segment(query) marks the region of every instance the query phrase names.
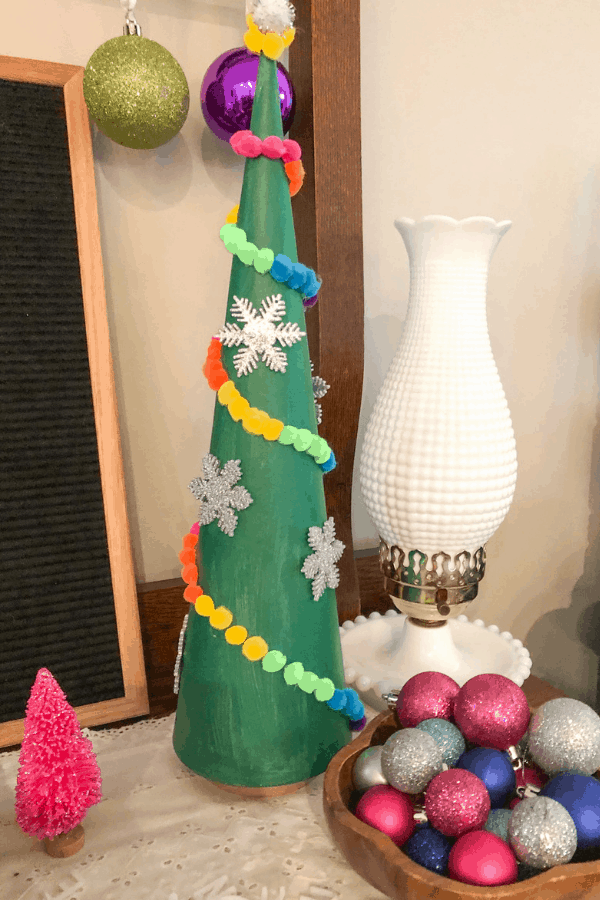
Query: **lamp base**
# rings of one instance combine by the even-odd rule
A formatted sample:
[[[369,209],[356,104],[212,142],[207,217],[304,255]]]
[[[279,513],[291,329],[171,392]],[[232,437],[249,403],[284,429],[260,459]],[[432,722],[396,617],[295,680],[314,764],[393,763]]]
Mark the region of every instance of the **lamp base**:
[[[448,675],[461,685],[477,674],[492,672],[503,675],[521,686],[530,673],[532,661],[528,650],[508,632],[501,632],[496,625],[486,626],[480,618],[472,622],[464,615],[442,622],[439,627],[428,627],[394,610],[388,610],[383,616],[376,611],[368,617],[359,616],[353,621],[344,622],[340,629],[341,642],[346,682],[358,692],[364,703],[379,711],[387,709],[387,703],[382,697],[391,690],[400,689],[409,678],[423,671],[438,671]]]

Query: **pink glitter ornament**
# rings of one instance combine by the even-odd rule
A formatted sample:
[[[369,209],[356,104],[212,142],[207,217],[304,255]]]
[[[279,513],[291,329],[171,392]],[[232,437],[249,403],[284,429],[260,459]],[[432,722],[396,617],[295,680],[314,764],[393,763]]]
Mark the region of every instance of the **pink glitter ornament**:
[[[428,671],[413,676],[405,683],[397,699],[396,708],[399,721],[404,727],[414,727],[422,721],[432,718],[441,718],[449,720],[453,714],[454,701],[460,690],[459,686],[452,678],[439,672]]]
[[[20,766],[17,779],[15,810],[18,824],[26,834],[40,838],[51,838],[74,829],[85,817],[88,808],[101,800],[101,777],[91,743],[82,733],[74,711],[67,701],[65,695],[48,669],[40,668],[27,703],[23,740],[19,758]]]
[[[376,785],[365,792],[359,801],[355,811],[356,817],[367,824],[389,836],[394,843],[400,846],[410,838],[415,828],[414,814],[412,805],[408,797],[404,794],[387,785]]]
[[[518,873],[517,860],[509,845],[495,834],[480,830],[461,835],[450,851],[448,866],[448,873],[451,878],[469,884],[487,886],[510,884],[516,882]]]
[[[516,786],[517,790],[520,788],[524,789],[528,786],[541,789],[549,780],[549,776],[544,773],[539,767],[535,766],[524,766],[524,768],[516,771]]]
[[[477,829],[481,829],[487,820],[491,807],[489,794],[482,780],[469,771],[460,769],[450,769],[435,776],[431,781],[425,793],[425,811],[430,824],[448,837],[456,837]]]
[[[503,750],[518,743],[526,732],[529,723],[530,713],[526,697],[522,689],[509,679],[499,674],[489,673],[475,676],[466,682],[459,691],[454,704],[454,719],[466,739],[478,745]]]

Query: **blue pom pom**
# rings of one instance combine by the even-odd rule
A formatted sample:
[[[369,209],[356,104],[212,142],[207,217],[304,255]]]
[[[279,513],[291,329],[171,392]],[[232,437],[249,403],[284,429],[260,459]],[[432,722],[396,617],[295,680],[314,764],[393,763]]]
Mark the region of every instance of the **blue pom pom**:
[[[308,269],[308,275],[303,286],[303,292],[308,297],[314,296],[318,291],[321,285],[321,281],[312,269]]]
[[[270,270],[271,275],[277,282],[287,282],[293,270],[293,264],[289,258],[282,254],[277,254]]]
[[[345,692],[336,688],[333,697],[326,703],[331,709],[339,711],[345,708],[347,700]]]
[[[335,468],[336,464],[336,459],[332,450],[329,459],[324,463],[320,464],[320,467],[325,474]]]
[[[300,263],[294,263],[292,266],[292,272],[287,281],[289,287],[295,290],[302,290],[309,271],[307,267]]]
[[[345,688],[344,691],[346,695],[346,707],[345,711],[351,720],[360,720],[364,714],[364,707],[357,693],[353,689]]]

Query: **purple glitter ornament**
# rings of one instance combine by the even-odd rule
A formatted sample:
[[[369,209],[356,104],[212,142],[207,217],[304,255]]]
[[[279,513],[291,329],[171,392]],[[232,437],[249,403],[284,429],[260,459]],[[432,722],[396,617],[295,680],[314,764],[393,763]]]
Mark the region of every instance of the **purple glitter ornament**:
[[[259,56],[243,47],[228,51],[220,56],[209,66],[202,83],[200,95],[202,111],[207,125],[218,138],[227,142],[236,131],[250,129],[250,124],[258,70]],[[288,73],[282,64],[277,62],[277,75],[284,135],[288,132],[293,122],[295,111],[295,93]]]

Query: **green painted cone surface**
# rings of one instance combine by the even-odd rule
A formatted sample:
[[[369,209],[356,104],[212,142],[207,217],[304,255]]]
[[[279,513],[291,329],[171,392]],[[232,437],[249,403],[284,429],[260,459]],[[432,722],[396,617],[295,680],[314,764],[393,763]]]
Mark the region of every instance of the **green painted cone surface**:
[[[327,587],[317,603],[312,596],[312,583],[300,572],[305,559],[313,552],[307,541],[310,526],[322,527],[327,518],[321,469],[308,454],[246,432],[217,401],[210,449],[222,466],[229,460],[241,460],[241,483],[254,498],[248,509],[237,511],[238,521],[233,537],[223,533],[215,521],[200,528],[203,591],[234,614],[233,623],[246,627],[249,635],[258,635],[287,658],[287,663],[300,662],[307,671],[343,687],[343,670],[334,590]],[[265,672],[260,661],[251,662],[191,607],[184,652],[174,735],[174,751],[189,768],[209,779],[229,785],[267,787],[296,783],[323,772],[332,756],[350,739],[348,718],[319,701],[303,687],[287,685],[283,671]],[[232,358],[239,349],[223,347],[223,365],[240,392],[252,405],[287,424],[317,432],[307,339],[285,348],[288,362],[285,373],[271,371],[262,361],[250,374],[237,377]],[[246,161],[238,223],[251,242],[298,261],[287,177],[282,162],[261,156]],[[237,322],[230,312],[234,297],[249,299],[257,311],[266,297],[280,294],[287,307],[282,321],[295,322],[305,331],[302,295],[233,257],[226,322]],[[270,135],[283,136],[278,94],[276,62],[261,55],[251,125],[252,132],[263,139]]]

